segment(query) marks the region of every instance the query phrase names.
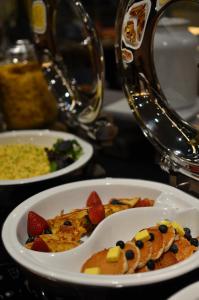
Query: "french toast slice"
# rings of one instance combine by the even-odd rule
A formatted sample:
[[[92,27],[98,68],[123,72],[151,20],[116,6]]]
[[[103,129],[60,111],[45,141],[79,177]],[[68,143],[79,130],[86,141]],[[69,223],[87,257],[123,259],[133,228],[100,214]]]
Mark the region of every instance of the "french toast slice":
[[[78,246],[80,243],[76,241],[68,240],[63,237],[61,238],[60,236],[51,234],[42,234],[44,235],[40,235],[40,237],[46,244],[51,252],[60,252],[69,250],[74,248]],[[27,249],[31,249],[33,244],[33,242],[29,242],[31,243],[26,243],[25,246]]]
[[[141,199],[138,197],[133,197],[131,198],[112,198],[109,202],[109,204],[116,205],[118,205],[123,206],[121,205],[126,205],[130,208],[131,208],[135,207],[136,203]]]

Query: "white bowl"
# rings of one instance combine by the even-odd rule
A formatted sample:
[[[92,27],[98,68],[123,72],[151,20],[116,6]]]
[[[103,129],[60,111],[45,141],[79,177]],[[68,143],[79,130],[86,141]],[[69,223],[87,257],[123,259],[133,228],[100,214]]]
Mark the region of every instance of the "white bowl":
[[[193,300],[197,300],[199,296],[199,281],[196,282],[191,284],[187,286],[170,297],[169,298],[168,300],[188,300],[186,299]]]
[[[155,219],[166,215],[170,216],[174,215],[183,210],[188,210],[179,219],[183,226],[190,227],[194,236],[199,235],[199,200],[179,190],[164,184],[140,180],[105,178],[107,179],[90,180],[72,183],[50,189],[33,196],[25,201],[13,210],[7,218],[3,226],[2,233],[2,239],[6,249],[12,258],[18,263],[26,269],[36,275],[61,284],[74,284],[90,286],[107,287],[120,287],[135,286],[154,283],[170,279],[179,276],[199,267],[199,250],[185,261],[161,270],[139,274],[111,276],[112,275],[96,275],[90,276],[79,272],[83,260],[84,250],[87,243],[89,246],[89,239],[93,239],[106,224],[111,229],[105,240],[105,246],[120,238],[125,229],[121,226],[129,223],[133,213],[134,221],[140,229],[147,225],[151,226]],[[111,216],[101,222],[91,236],[80,246],[69,251],[57,253],[46,253],[38,252],[26,249],[23,245],[27,237],[27,215],[30,210],[37,212],[45,218],[51,218],[58,214],[64,209],[65,213],[75,208],[83,208],[89,193],[94,190],[98,192],[104,203],[107,203],[110,198],[136,196],[152,198],[155,200],[155,208],[136,208],[126,211],[127,222],[122,221],[120,225],[116,227],[114,220],[117,214]],[[125,212],[122,212],[117,215],[122,219]],[[103,245],[98,242],[100,249]]]
[[[0,134],[0,144],[27,144],[25,143],[37,145],[45,147],[51,147],[58,139],[62,139],[67,140],[73,139],[77,140],[83,149],[83,153],[80,158],[70,165],[64,168],[54,172],[49,173],[44,175],[32,177],[27,179],[4,180],[0,180],[0,186],[10,186],[21,185],[31,183],[38,182],[55,178],[64,175],[68,174],[78,169],[88,162],[91,157],[92,157],[93,153],[93,149],[92,145],[78,137],[72,134],[68,133],[55,131],[45,130],[22,130],[18,131],[12,131]]]

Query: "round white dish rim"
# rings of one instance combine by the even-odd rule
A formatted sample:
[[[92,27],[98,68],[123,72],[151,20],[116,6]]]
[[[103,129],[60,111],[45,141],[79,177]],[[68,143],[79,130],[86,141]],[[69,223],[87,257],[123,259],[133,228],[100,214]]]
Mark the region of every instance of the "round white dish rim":
[[[23,144],[23,139],[30,139],[30,142],[33,143],[38,144],[37,139],[40,137],[48,139],[54,139],[54,143],[58,138],[66,139],[64,140],[74,139],[79,142],[83,149],[83,153],[80,158],[70,165],[60,170],[43,175],[24,179],[6,180],[0,180],[0,186],[21,185],[31,183],[38,182],[51,179],[73,172],[81,167],[89,161],[93,154],[93,149],[92,145],[75,135],[70,133],[45,129],[43,130],[27,130],[11,131],[0,134],[0,144],[4,140],[9,138],[17,141],[21,139]],[[41,143],[44,145],[46,144]],[[52,141],[51,144],[52,147]]]
[[[16,237],[16,228],[21,216],[33,206],[51,195],[52,196],[62,192],[66,192],[79,187],[89,187],[92,191],[92,187],[105,186],[124,185],[133,187],[138,186],[141,188],[156,189],[160,191],[160,198],[165,196],[166,201],[170,196],[170,195],[177,199],[183,199],[185,204],[186,202],[188,207],[195,207],[199,208],[199,203],[197,199],[183,192],[165,184],[143,180],[104,178],[106,179],[89,180],[67,184],[44,191],[28,199],[22,203],[11,212],[4,224],[2,234],[3,241],[10,255],[20,264],[34,273],[40,276],[49,278],[53,280],[64,282],[68,282],[76,284],[109,287],[116,287],[131,286],[149,284],[169,279],[183,274],[197,267],[195,257],[192,257],[176,265],[167,268],[167,269],[150,272],[150,277],[148,272],[144,274],[121,275],[115,276],[108,275],[92,276],[92,278],[88,275],[72,272],[52,270],[51,268],[39,266],[35,261],[34,265],[34,255],[30,256],[30,251],[22,246],[18,241]],[[38,253],[38,256],[42,257],[47,253]]]

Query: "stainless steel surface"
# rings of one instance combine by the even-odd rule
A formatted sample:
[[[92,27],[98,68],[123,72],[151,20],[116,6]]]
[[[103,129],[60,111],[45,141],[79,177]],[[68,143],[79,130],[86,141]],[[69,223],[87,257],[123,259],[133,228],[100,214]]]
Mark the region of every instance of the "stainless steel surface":
[[[37,52],[41,61],[44,73],[49,84],[49,87],[55,95],[58,100],[59,107],[62,115],[69,124],[83,124],[87,127],[97,119],[102,106],[104,83],[104,58],[101,43],[98,37],[91,20],[80,1],[53,1],[43,1],[46,11],[46,30],[41,33],[35,30],[34,38],[37,48]],[[68,71],[68,67],[63,57],[70,47],[71,50],[74,45],[74,51],[79,50],[78,59],[84,60],[88,63],[92,73],[90,82],[84,82],[80,84],[76,78],[71,78]],[[78,41],[68,39],[64,33],[64,23],[70,22],[68,12],[68,10],[73,12],[76,22],[77,30],[81,33]],[[74,60],[74,65],[77,63]]]
[[[177,2],[184,2],[180,0],[172,1],[165,1],[166,4],[160,8],[156,8],[159,1],[135,1],[123,0],[119,4],[116,26],[117,35],[116,44],[116,48],[117,60],[123,82],[123,87],[131,109],[135,116],[136,120],[142,129],[145,135],[162,155],[162,159],[160,163],[163,169],[170,172],[180,173],[187,176],[187,180],[192,179],[199,181],[199,136],[198,132],[192,125],[185,121],[170,107],[158,81],[155,69],[153,55],[153,42],[156,26],[162,12],[171,4]],[[144,2],[147,6],[149,19],[145,18],[146,26],[143,32],[143,38],[139,45],[128,45],[124,41],[124,28],[127,17],[133,6],[136,7],[140,2],[140,7]],[[131,53],[131,61],[127,61],[123,54],[124,49]],[[194,5],[199,9],[199,1],[188,1]]]

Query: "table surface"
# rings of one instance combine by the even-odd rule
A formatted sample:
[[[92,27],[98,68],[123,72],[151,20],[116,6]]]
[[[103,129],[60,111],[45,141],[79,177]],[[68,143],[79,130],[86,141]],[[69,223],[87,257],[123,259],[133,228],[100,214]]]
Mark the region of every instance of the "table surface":
[[[101,147],[98,145],[94,145],[95,149],[95,153],[91,161],[84,168],[68,178],[59,179],[44,185],[35,187],[33,191],[31,188],[24,190],[14,190],[9,192],[5,190],[0,190],[0,224],[2,225],[7,215],[16,205],[30,196],[44,189],[67,182],[95,178],[111,177],[126,178],[132,178],[149,180],[166,183],[169,183],[169,175],[162,170],[158,164],[158,156],[153,147],[143,135],[141,131],[135,123],[128,120],[120,120],[116,118],[115,123],[118,127],[119,131],[117,136],[112,144],[104,145]],[[147,297],[154,299],[166,299],[175,292],[195,281],[199,280],[199,269],[175,279],[165,282],[140,288],[136,288],[103,290],[98,291],[92,290],[72,289],[68,290],[67,295],[61,290],[52,289],[43,283],[39,284],[34,278],[30,280],[26,273],[9,257],[5,250],[0,240],[0,299],[43,299],[47,300],[76,299],[110,299],[122,297],[127,297],[144,299]]]

